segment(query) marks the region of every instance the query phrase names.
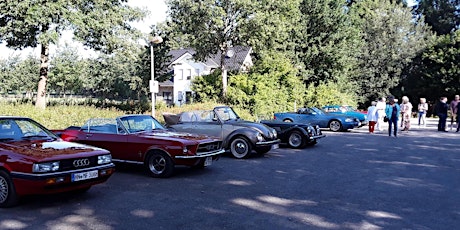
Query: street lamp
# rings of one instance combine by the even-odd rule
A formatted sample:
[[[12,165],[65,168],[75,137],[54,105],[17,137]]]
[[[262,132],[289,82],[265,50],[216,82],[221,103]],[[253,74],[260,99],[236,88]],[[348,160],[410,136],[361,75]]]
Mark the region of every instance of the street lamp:
[[[159,91],[159,88],[158,81],[155,81],[154,70],[154,53],[153,46],[162,42],[163,40],[161,36],[155,36],[149,38],[150,43],[151,61],[151,79],[149,83],[152,100],[152,116],[155,117],[155,99],[156,93],[160,92]]]

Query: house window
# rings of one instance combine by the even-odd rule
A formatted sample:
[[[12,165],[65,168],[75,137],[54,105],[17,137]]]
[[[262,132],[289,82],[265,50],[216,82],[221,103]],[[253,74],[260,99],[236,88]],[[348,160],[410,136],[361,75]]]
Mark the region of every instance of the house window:
[[[179,80],[183,80],[183,69],[179,69],[178,72],[177,76]]]
[[[186,80],[191,80],[191,69],[188,69],[186,70],[185,71]]]
[[[163,92],[163,99],[168,105],[172,103],[172,93],[170,92]]]
[[[200,69],[195,69],[195,76],[200,76]]]

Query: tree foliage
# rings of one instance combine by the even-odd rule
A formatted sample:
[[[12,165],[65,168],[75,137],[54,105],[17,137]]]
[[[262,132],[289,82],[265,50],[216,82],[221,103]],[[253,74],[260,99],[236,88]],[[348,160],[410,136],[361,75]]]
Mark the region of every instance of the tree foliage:
[[[47,84],[49,61],[49,48],[50,44],[56,44],[63,31],[68,30],[72,31],[75,39],[82,42],[86,46],[108,53],[125,48],[138,32],[130,26],[129,22],[143,18],[144,12],[139,9],[127,6],[124,0],[64,0],[44,1],[38,2],[34,0],[9,0],[0,2],[0,42],[6,42],[7,47],[18,49],[41,46],[40,80],[38,86],[37,101],[36,105],[41,108],[45,108],[46,82]]]
[[[418,4],[415,12],[419,15],[424,15],[425,21],[432,29],[437,35],[445,35],[450,33],[459,28],[460,24],[460,0],[417,0]]]
[[[363,44],[357,53],[359,60],[358,71],[360,72],[354,77],[354,81],[359,84],[358,90],[363,99],[369,101],[390,94],[390,90],[398,85],[402,76],[402,71],[406,66],[410,64],[415,55],[424,48],[429,38],[428,29],[421,19],[414,21],[410,9],[393,3],[388,0],[367,0],[356,3],[350,10],[350,13],[356,20],[361,32],[362,40]]]
[[[428,46],[426,50],[418,55],[410,69],[409,69],[407,78],[403,81],[402,86],[407,94],[412,95],[417,98],[424,97],[431,101],[435,101],[442,96],[450,97],[460,92],[460,31],[453,32],[455,33],[440,36]]]

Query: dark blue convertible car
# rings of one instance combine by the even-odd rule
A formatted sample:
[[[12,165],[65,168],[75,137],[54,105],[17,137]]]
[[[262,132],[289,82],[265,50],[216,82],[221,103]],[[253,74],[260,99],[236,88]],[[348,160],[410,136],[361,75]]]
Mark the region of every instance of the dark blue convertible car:
[[[335,132],[340,131],[346,131],[346,130],[361,126],[361,123],[358,118],[350,116],[339,114],[330,114],[326,113],[322,110],[314,107],[308,107],[306,108],[302,108],[297,111],[298,112],[274,113],[274,119],[286,122],[291,122],[307,124],[314,126],[318,125],[321,128],[329,128],[330,130]]]

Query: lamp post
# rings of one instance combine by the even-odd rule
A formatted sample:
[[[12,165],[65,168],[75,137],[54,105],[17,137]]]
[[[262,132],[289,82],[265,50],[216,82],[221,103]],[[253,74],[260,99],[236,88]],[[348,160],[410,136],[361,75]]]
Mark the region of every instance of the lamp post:
[[[154,68],[154,53],[153,46],[162,42],[163,41],[162,37],[159,36],[149,37],[150,44],[151,60],[151,79],[149,83],[152,100],[152,116],[155,117],[155,97],[159,90],[158,81],[155,81]]]

